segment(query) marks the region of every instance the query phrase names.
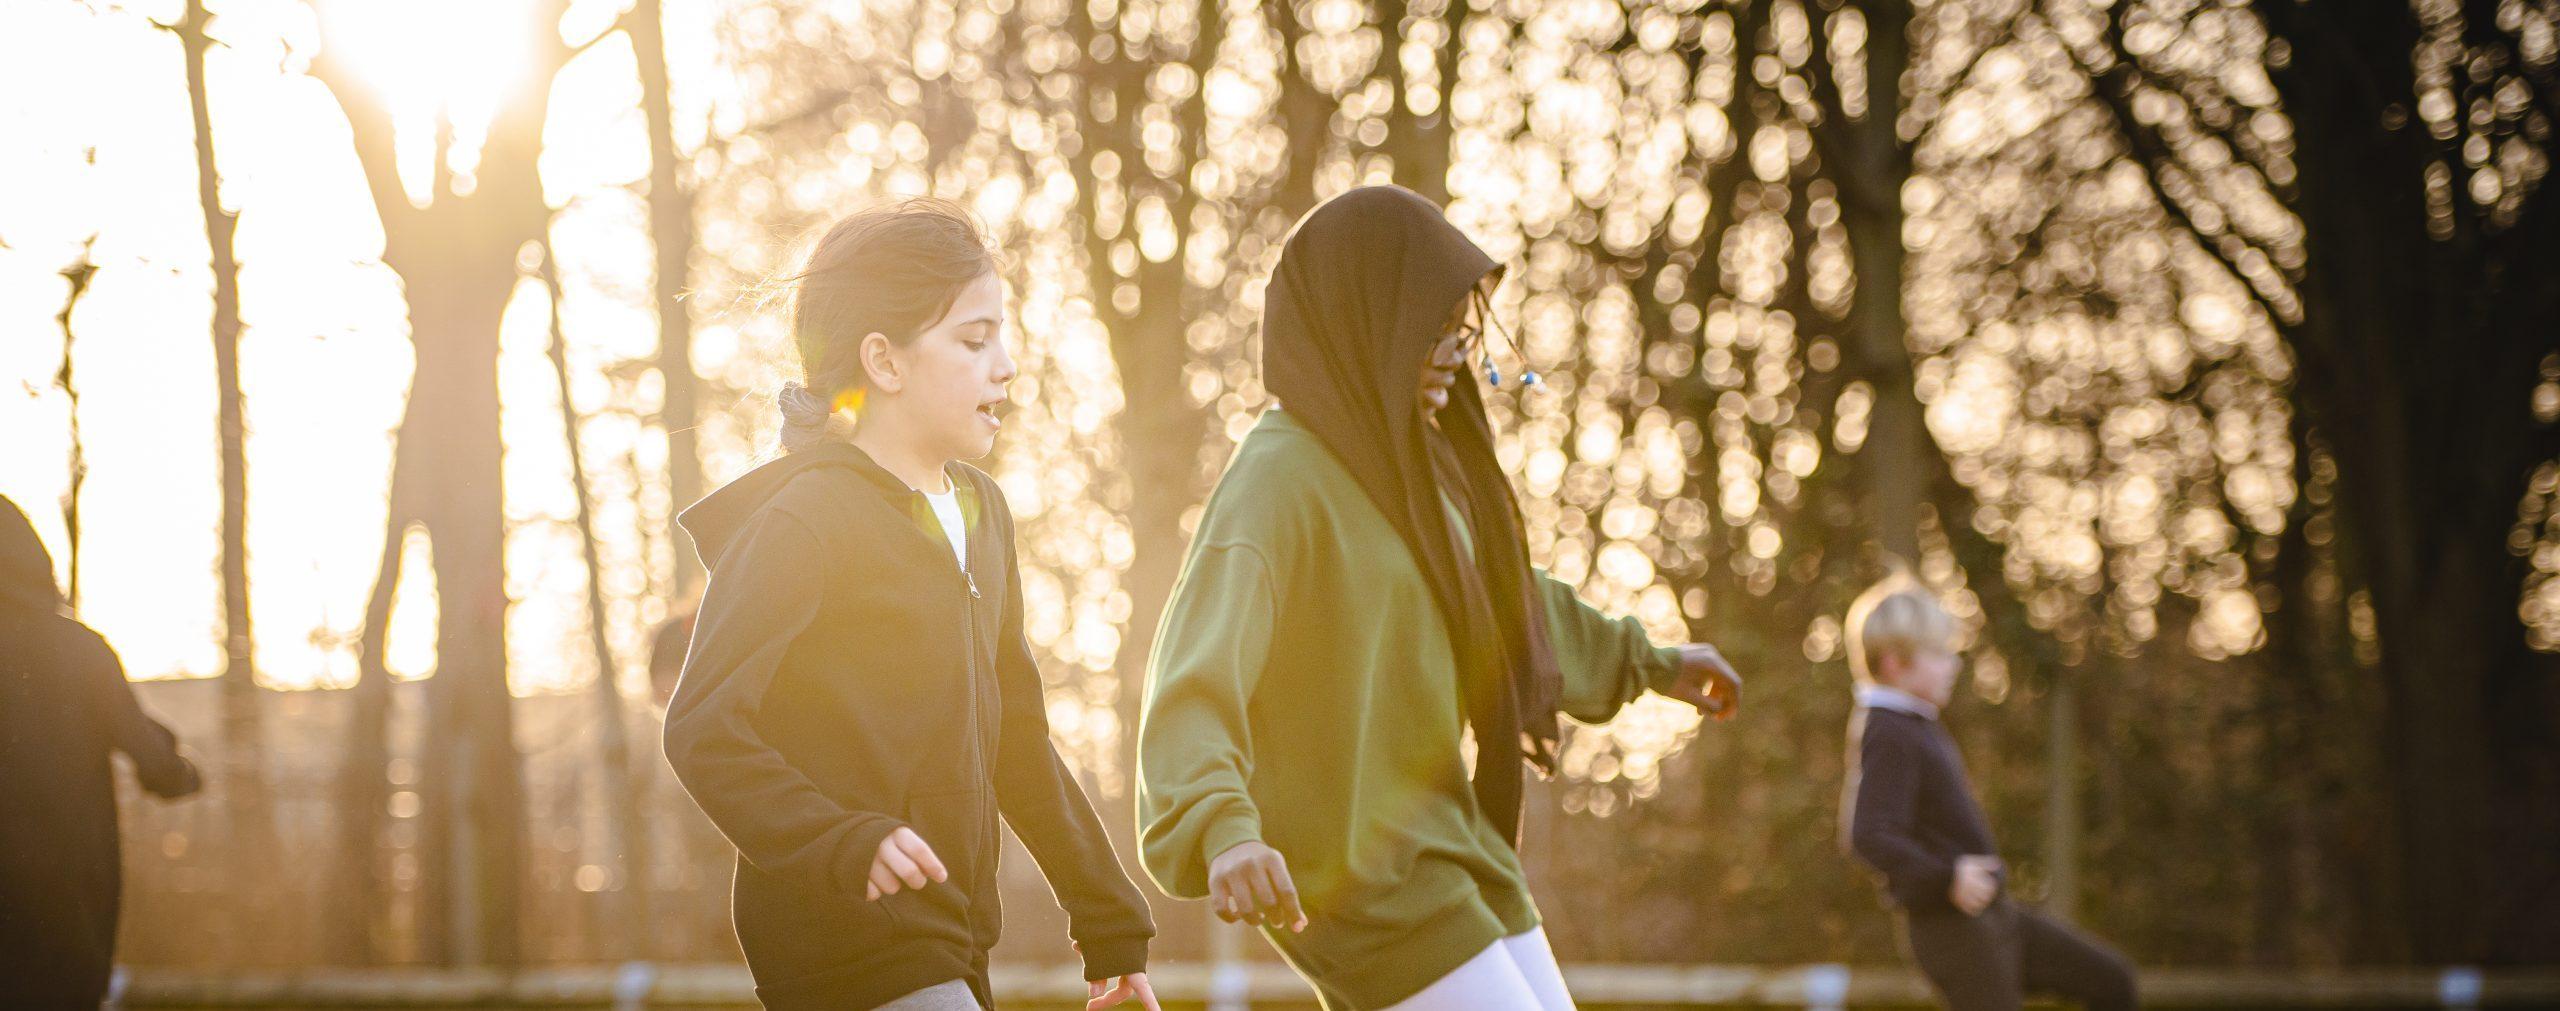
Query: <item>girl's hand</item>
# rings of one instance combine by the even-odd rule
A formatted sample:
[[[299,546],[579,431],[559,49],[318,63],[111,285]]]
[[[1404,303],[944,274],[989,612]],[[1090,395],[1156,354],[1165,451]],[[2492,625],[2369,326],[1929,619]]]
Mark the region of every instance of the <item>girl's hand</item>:
[[[1302,932],[1308,923],[1282,855],[1259,840],[1236,844],[1214,857],[1209,868],[1209,891],[1214,913],[1227,922],[1243,922]]]
[[[1741,679],[1715,646],[1703,643],[1681,645],[1682,668],[1677,681],[1666,694],[1670,697],[1691,704],[1704,713],[1720,721],[1731,718],[1738,710],[1740,703]]]
[[[882,841],[870,869],[866,898],[874,901],[907,888],[922,889],[930,883],[948,880],[948,872],[929,845],[908,827],[900,826]]]
[[[1096,1011],[1117,1006],[1135,996],[1144,1011],[1160,1011],[1158,1002],[1145,973],[1141,972],[1111,979],[1089,981],[1089,999],[1086,1011]]]

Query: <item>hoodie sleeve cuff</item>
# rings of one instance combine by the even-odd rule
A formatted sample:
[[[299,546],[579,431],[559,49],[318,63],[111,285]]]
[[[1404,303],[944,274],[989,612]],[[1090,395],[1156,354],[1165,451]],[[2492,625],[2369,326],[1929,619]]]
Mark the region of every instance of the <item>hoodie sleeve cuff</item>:
[[[1202,836],[1201,865],[1204,869],[1227,850],[1246,842],[1258,841],[1261,835],[1258,815],[1239,806],[1232,806],[1207,827]]]
[[[1078,942],[1084,964],[1084,976],[1089,981],[1105,980],[1146,971],[1149,937],[1142,935],[1105,937]]]
[[[1632,660],[1640,671],[1644,686],[1656,693],[1665,693],[1677,684],[1684,667],[1680,646],[1666,647],[1650,647],[1636,652]]]

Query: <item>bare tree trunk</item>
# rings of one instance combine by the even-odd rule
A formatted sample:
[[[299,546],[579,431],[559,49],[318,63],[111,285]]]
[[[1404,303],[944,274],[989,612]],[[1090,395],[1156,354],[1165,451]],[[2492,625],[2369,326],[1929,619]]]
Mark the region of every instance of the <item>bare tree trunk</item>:
[[[524,244],[544,239],[550,217],[535,170],[551,79],[568,54],[557,33],[561,0],[548,0],[528,10],[515,29],[528,32],[534,47],[526,86],[502,102],[491,119],[472,187],[462,193],[443,169],[446,137],[438,137],[438,175],[427,206],[412,206],[393,167],[391,121],[375,90],[353,81],[331,52],[314,61],[313,73],[329,85],[345,111],[387,240],[383,258],[405,281],[417,365],[410,396],[414,409],[401,464],[438,493],[419,496],[417,516],[431,535],[440,608],[436,670],[428,688],[428,743],[422,767],[420,934],[427,959],[461,965],[514,965],[520,958],[519,925],[526,830],[505,653],[504,526],[496,365],[500,319],[519,278],[515,262]]]
[[[1205,496],[1201,450],[1208,423],[1207,411],[1193,407],[1184,385],[1184,366],[1192,359],[1186,327],[1190,292],[1184,266],[1192,214],[1200,203],[1190,187],[1178,180],[1158,186],[1182,238],[1161,262],[1142,262],[1137,281],[1145,298],[1137,314],[1113,331],[1113,353],[1127,394],[1123,451],[1133,466],[1132,524],[1137,543],[1126,587],[1135,605],[1118,662],[1123,767],[1134,778],[1136,731],[1147,660],[1157,625],[1179,573],[1188,540],[1180,526],[1181,514]],[[1224,36],[1222,5],[1212,0],[1197,5],[1201,26],[1188,59],[1204,80]],[[1197,96],[1184,104],[1179,117],[1192,164],[1206,157],[1206,100]],[[1134,817],[1116,820],[1134,826]]]
[[[2281,600],[2265,619],[2266,645],[2260,653],[2258,719],[2266,735],[2258,746],[2259,799],[2252,826],[2257,883],[2251,910],[2249,961],[2271,967],[2294,964],[2297,945],[2301,838],[2309,787],[2323,770],[2303,767],[2302,756],[2311,753],[2303,728],[2319,725],[2319,700],[2307,687],[2328,675],[2317,612],[2319,605],[2310,590],[2313,547],[2305,532],[2315,513],[2309,500],[2315,480],[2308,462],[2312,454],[2298,411],[2294,423],[2298,451],[2295,475],[2299,493],[2269,562],[2253,566],[2253,582],[2273,588]]]
[[[2295,400],[2338,463],[2341,519],[2369,586],[2390,715],[2380,728],[2398,837],[2398,887],[2409,954],[2426,961],[2541,961],[2560,949],[2560,879],[2509,880],[2489,869],[2537,865],[2560,844],[2560,822],[2542,801],[2560,777],[2552,730],[2560,715],[2547,664],[2528,649],[2516,602],[2527,565],[2505,542],[2531,469],[2560,451],[2552,429],[2525,410],[2543,358],[2556,350],[2547,323],[2560,308],[2560,201],[2547,187],[2528,194],[2514,221],[2497,228],[2457,184],[2431,200],[2427,180],[2458,161],[2460,130],[2437,139],[2408,116],[2421,89],[2415,61],[2430,58],[2419,14],[2406,4],[2376,4],[2309,15],[2290,3],[2252,4],[2288,57],[2267,67],[2290,123],[2300,180],[2282,195],[2301,222],[2308,262],[2295,286],[2299,313],[2271,299],[2242,266],[2246,239],[2219,228],[2206,235],[2160,178],[2181,157],[2133,108],[2147,71],[2125,45],[2122,16],[2111,16],[2104,40],[2113,59],[2082,62],[2165,208],[2252,293],[2287,342],[2297,365]],[[2492,40],[2494,13],[2465,9],[2473,43]]]
[[[703,495],[697,425],[698,381],[689,357],[692,334],[686,298],[690,257],[695,247],[693,194],[680,179],[681,162],[673,139],[669,75],[665,55],[662,0],[637,0],[624,21],[636,55],[651,160],[647,199],[655,257],[653,285],[660,330],[658,365],[663,391],[660,419],[667,438],[669,495],[668,535],[677,570],[675,593],[680,600],[699,584],[704,574],[689,538],[674,521],[675,514]]]
[[[2079,843],[2083,830],[2078,759],[2080,733],[2077,670],[2055,676],[2046,695],[2048,731],[2045,764],[2047,796],[2044,818],[2044,858],[2047,882],[2046,912],[2067,922],[2076,919],[2079,903]]]
[[[2423,179],[2454,156],[2415,122],[2388,128],[2390,110],[2412,108],[2418,88],[2411,59],[2421,30],[2408,6],[2382,5],[2314,17],[2283,3],[2255,5],[2293,56],[2269,71],[2293,123],[2302,173],[2295,205],[2310,252],[2299,323],[2284,328],[2300,365],[2298,402],[2336,455],[2342,513],[2370,582],[2390,714],[2382,729],[2399,812],[2401,887],[2412,954],[2426,961],[2537,961],[2560,953],[2560,882],[2547,873],[2514,880],[2490,868],[2545,867],[2560,838],[2546,799],[2560,760],[2553,752],[2555,709],[2548,659],[2530,652],[2516,604],[2528,563],[2505,543],[2532,468],[2555,453],[2555,433],[2526,410],[2544,357],[2560,349],[2549,328],[2560,301],[2560,193],[2538,189],[2506,230],[2492,233],[2468,206],[2456,206],[2446,235],[2430,234]]]
[[[1209,415],[1192,404],[1184,385],[1184,367],[1190,360],[1186,307],[1193,296],[1183,268],[1194,210],[1201,205],[1186,181],[1189,167],[1205,156],[1206,100],[1195,93],[1176,110],[1185,156],[1169,178],[1157,177],[1148,166],[1140,136],[1140,110],[1149,101],[1147,55],[1112,47],[1105,56],[1094,41],[1112,37],[1112,26],[1095,24],[1091,11],[1077,4],[1067,29],[1089,59],[1080,69],[1089,86],[1112,93],[1112,116],[1104,121],[1079,102],[1087,171],[1082,190],[1083,221],[1098,222],[1094,157],[1107,153],[1118,161],[1125,217],[1110,240],[1099,231],[1087,232],[1088,281],[1098,312],[1108,326],[1112,354],[1125,392],[1118,430],[1120,454],[1129,469],[1127,512],[1133,539],[1131,562],[1122,582],[1133,606],[1114,663],[1118,691],[1113,708],[1122,732],[1116,759],[1125,779],[1098,800],[1106,827],[1118,844],[1134,850],[1137,730],[1149,655],[1156,628],[1179,573],[1187,543],[1180,517],[1204,495],[1200,455]],[[1160,260],[1140,256],[1125,277],[1114,261],[1114,246],[1136,247],[1135,209],[1150,196],[1165,203],[1177,240]],[[1196,5],[1199,29],[1183,58],[1205,76],[1225,35],[1223,5],[1206,0]],[[1160,922],[1185,914],[1172,907],[1157,910]],[[1136,292],[1135,305],[1124,305],[1118,295],[1125,287]]]
[[[1142,198],[1173,196],[1149,174],[1135,135],[1146,92],[1141,61],[1116,49],[1082,66],[1086,83],[1111,94],[1111,119],[1088,117],[1077,125],[1085,135],[1086,181],[1081,190],[1082,219],[1097,226],[1086,235],[1088,281],[1097,310],[1105,321],[1125,392],[1120,441],[1134,493],[1128,506],[1135,545],[1127,586],[1134,608],[1116,660],[1121,684],[1115,710],[1127,731],[1124,752],[1134,749],[1138,698],[1154,614],[1160,614],[1179,553],[1178,515],[1197,496],[1186,494],[1194,468],[1192,455],[1172,450],[1196,443],[1198,433],[1173,423],[1187,398],[1180,385],[1180,369],[1187,357],[1179,310],[1185,297],[1179,250],[1162,265],[1140,260],[1125,276],[1115,262],[1115,247],[1135,247],[1134,209]],[[1099,227],[1101,175],[1093,168],[1096,157],[1114,159],[1124,195],[1122,220],[1105,231]],[[1087,54],[1095,53],[1094,40],[1112,37],[1112,28],[1079,9],[1069,28]],[[1122,305],[1121,292],[1134,288],[1136,305]],[[1114,830],[1126,830],[1128,818],[1109,818]],[[1168,564],[1168,546],[1177,557]]]
[[[448,883],[441,896],[452,942],[446,956],[456,964],[510,964],[514,957],[515,906],[524,836],[504,647],[503,517],[498,475],[499,442],[495,373],[497,325],[515,274],[512,260],[491,264],[458,258],[428,276],[444,282],[436,299],[412,304],[412,320],[420,337],[415,397],[427,400],[436,419],[420,470],[437,475],[438,494],[421,502],[421,513],[432,535],[440,614],[436,672],[427,687],[429,743],[423,781],[429,851],[425,872]]]
[[[347,740],[335,790],[338,842],[332,864],[326,950],[333,963],[362,965],[382,962],[388,954],[378,946],[378,928],[382,914],[381,833],[387,799],[388,723],[392,686],[385,658],[387,632],[402,567],[407,529],[415,514],[416,481],[403,474],[416,406],[415,401],[405,413],[395,444],[381,554],[359,632],[357,682],[352,688]]]
[[[1921,454],[1933,451],[1914,389],[1903,300],[1906,255],[1902,187],[1912,174],[1913,155],[1897,126],[1910,54],[1910,6],[1902,0],[1880,0],[1858,6],[1869,26],[1864,59],[1869,102],[1863,115],[1852,118],[1836,107],[1818,128],[1831,177],[1839,184],[1842,222],[1849,236],[1856,284],[1846,322],[1844,348],[1854,370],[1876,388],[1868,433],[1857,468],[1864,477],[1866,508],[1862,510],[1879,548],[1906,563],[1918,563],[1920,507],[1927,490]]]
[[[550,300],[548,355],[555,374],[571,478],[577,503],[575,515],[587,572],[587,605],[597,682],[593,687],[604,797],[609,816],[606,849],[618,866],[610,892],[619,897],[609,918],[621,932],[619,958],[650,958],[651,906],[646,873],[649,865],[646,827],[639,814],[628,735],[629,706],[621,695],[619,669],[608,638],[608,616],[602,588],[603,575],[594,526],[559,314],[560,286],[555,256],[545,247],[541,272]]]
[[[1376,71],[1389,81],[1388,149],[1393,161],[1395,182],[1443,206],[1448,202],[1447,176],[1452,162],[1452,124],[1449,102],[1457,67],[1458,46],[1456,32],[1463,9],[1451,0],[1425,0],[1419,13],[1405,0],[1385,0],[1377,5],[1377,17],[1383,38]],[[1436,79],[1431,112],[1419,113],[1414,110],[1416,92],[1401,62],[1398,43],[1420,24],[1437,24],[1444,33],[1431,58]]]
[[[254,654],[245,547],[245,435],[239,373],[240,321],[234,241],[237,217],[222,207],[204,71],[209,17],[201,0],[189,0],[177,31],[184,55],[192,122],[200,207],[205,223],[214,286],[211,329],[217,398],[221,493],[221,579],[225,626],[222,686],[222,787],[228,819],[226,854],[234,883],[259,880],[280,854],[265,783],[261,698],[254,679]],[[232,894],[230,901],[254,923],[267,923],[276,905],[271,890],[251,888]],[[245,946],[263,935],[254,930],[227,934]]]
[[[62,358],[55,379],[68,401],[69,443],[68,480],[61,508],[66,530],[66,564],[68,575],[65,601],[76,612],[80,599],[81,553],[80,496],[87,472],[79,419],[79,393],[74,377],[73,356],[75,341],[71,318],[98,270],[90,255],[95,236],[83,245],[79,259],[59,271],[70,288],[57,319],[63,334]]]
[[[1279,112],[1287,125],[1288,144],[1283,179],[1275,202],[1279,211],[1293,221],[1316,206],[1315,176],[1331,138],[1331,126],[1339,105],[1315,86],[1298,51],[1307,41],[1306,25],[1300,20],[1300,5],[1292,2],[1276,5],[1271,15],[1277,27],[1282,49]]]

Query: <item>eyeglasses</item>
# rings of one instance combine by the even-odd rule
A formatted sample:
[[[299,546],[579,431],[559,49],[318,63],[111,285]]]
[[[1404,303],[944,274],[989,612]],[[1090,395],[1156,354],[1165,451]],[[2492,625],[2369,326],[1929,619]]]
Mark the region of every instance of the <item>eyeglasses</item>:
[[[1484,336],[1484,330],[1481,326],[1470,324],[1461,324],[1443,334],[1440,343],[1443,347],[1455,344],[1454,350],[1461,359],[1472,357],[1477,354]]]

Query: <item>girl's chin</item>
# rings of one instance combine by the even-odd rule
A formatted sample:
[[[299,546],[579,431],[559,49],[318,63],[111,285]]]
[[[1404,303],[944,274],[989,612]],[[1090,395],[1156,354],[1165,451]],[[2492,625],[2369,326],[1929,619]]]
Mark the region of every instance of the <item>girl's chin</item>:
[[[991,454],[996,440],[996,430],[982,426],[979,430],[952,443],[957,450],[953,458],[963,460],[976,460]]]

